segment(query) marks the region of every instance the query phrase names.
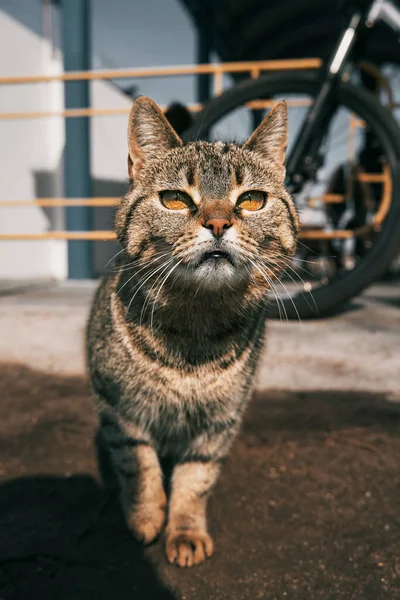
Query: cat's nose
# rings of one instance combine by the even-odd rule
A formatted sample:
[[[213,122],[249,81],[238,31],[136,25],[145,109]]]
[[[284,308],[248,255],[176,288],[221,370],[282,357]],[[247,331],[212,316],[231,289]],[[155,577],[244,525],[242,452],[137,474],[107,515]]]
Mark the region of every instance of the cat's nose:
[[[204,224],[205,227],[211,230],[215,238],[220,238],[228,228],[230,228],[232,224],[228,218],[222,217],[212,217],[207,219],[207,220]]]

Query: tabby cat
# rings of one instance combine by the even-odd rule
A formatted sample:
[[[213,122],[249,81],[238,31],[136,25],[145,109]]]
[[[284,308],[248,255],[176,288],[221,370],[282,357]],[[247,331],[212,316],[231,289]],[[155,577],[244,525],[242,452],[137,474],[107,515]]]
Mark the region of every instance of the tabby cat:
[[[118,478],[127,524],[137,538],[146,544],[156,539],[166,521],[165,539],[167,560],[183,567],[200,563],[213,554],[213,542],[206,525],[206,499],[217,480],[221,465],[238,431],[244,409],[251,395],[257,362],[263,344],[267,293],[295,251],[298,226],[296,210],[284,186],[284,156],[287,143],[287,109],[284,102],[278,102],[244,145],[198,141],[184,145],[157,105],[147,97],[137,99],[130,112],[128,134],[130,187],[117,212],[115,226],[122,248],[115,267],[104,277],[95,297],[87,330],[88,363],[99,415],[101,435],[105,440]],[[166,458],[173,464],[168,501],[160,462]]]

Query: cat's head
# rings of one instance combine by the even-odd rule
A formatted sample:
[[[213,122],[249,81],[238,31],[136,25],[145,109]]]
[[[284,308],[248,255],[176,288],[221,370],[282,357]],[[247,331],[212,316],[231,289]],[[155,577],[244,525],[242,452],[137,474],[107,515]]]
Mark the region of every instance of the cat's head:
[[[134,104],[129,117],[128,140],[129,149],[128,164],[131,186],[116,215],[116,231],[120,241],[139,268],[151,264],[162,275],[174,272],[173,278],[202,289],[231,288],[253,279],[262,287],[268,288],[268,280],[274,279],[295,252],[298,223],[296,211],[284,185],[284,158],[287,141],[287,108],[284,102],[277,103],[243,146],[218,142],[194,142],[184,145],[156,104],[148,98],[142,96]]]

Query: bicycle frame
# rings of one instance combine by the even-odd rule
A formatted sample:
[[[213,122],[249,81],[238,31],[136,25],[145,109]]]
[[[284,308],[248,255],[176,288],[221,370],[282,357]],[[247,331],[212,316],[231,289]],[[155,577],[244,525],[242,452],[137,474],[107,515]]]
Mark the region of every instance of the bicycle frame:
[[[324,72],[325,76],[314,102],[309,111],[299,132],[287,161],[287,187],[292,193],[298,191],[306,179],[310,178],[317,169],[318,159],[318,150],[324,135],[326,125],[337,108],[336,93],[335,94],[337,82],[342,78],[350,63],[355,59],[366,39],[369,32],[377,20],[381,20],[397,32],[400,32],[400,10],[389,0],[374,0],[364,8],[354,12],[347,27],[343,32],[331,59]]]

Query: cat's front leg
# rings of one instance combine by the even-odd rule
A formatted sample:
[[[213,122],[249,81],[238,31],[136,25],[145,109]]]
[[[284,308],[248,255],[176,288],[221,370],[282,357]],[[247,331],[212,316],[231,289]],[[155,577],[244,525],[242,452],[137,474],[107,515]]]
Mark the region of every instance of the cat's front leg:
[[[110,452],[111,458],[120,483],[122,505],[128,526],[138,540],[146,544],[150,543],[157,538],[165,522],[167,501],[164,489],[162,472],[156,451],[152,445],[150,436],[139,428],[109,414],[101,422],[101,432]]]
[[[207,530],[206,511],[207,498],[210,491],[217,479],[220,469],[219,465],[211,460],[203,462],[195,459],[176,465],[173,473],[168,522],[166,533],[166,551],[169,562],[178,564],[180,566],[191,566],[202,562],[213,554],[213,542]]]
[[[191,566],[202,562],[213,554],[213,541],[208,532],[207,527],[206,509],[208,496],[218,477],[222,458],[226,455],[235,431],[226,431],[223,435],[203,436],[194,441],[191,446],[174,469],[171,484],[171,495],[169,504],[168,523],[166,530],[166,551],[169,562],[183,566]]]
[[[128,526],[138,540],[145,544],[149,544],[157,538],[165,522],[167,501],[162,479],[162,473],[156,452],[150,445],[139,444],[136,449],[135,458],[137,468],[136,472],[132,474],[128,472],[123,476],[124,482],[122,489],[122,502]]]

